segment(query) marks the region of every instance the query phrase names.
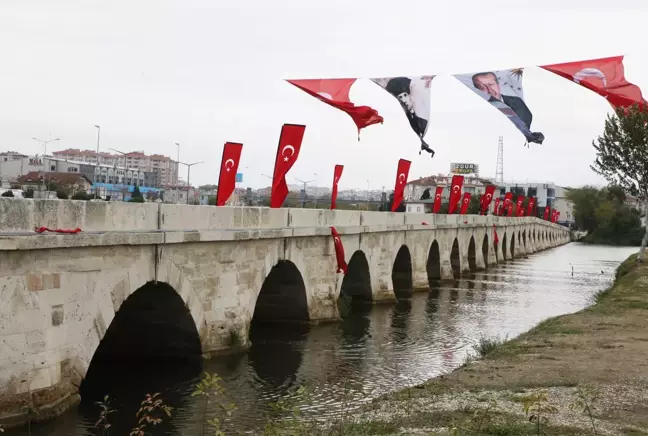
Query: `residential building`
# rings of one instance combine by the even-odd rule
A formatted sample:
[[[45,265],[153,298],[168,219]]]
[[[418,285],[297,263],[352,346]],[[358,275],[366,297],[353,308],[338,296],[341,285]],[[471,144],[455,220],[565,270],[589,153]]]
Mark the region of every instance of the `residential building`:
[[[434,197],[437,186],[443,186],[442,200],[447,201],[450,194],[452,175],[437,174],[439,175],[424,177],[408,182],[406,187],[404,196],[406,201],[411,201],[420,199],[426,189],[430,189],[430,197]],[[465,176],[462,192],[468,192],[474,195],[479,195],[484,193],[487,185],[492,183],[491,180],[475,176]]]
[[[137,151],[123,154],[98,153],[99,164],[109,166],[121,166],[132,171],[143,172],[149,172],[154,174],[153,181],[155,187],[178,184],[178,162],[173,160],[169,157],[157,154],[147,155],[142,152]],[[93,164],[97,165],[97,152],[91,150],[65,149],[67,150],[56,151],[52,153],[54,157],[69,160]]]
[[[200,204],[200,195],[199,190],[191,186],[181,185],[170,185],[164,187],[163,200],[164,203],[175,204]]]
[[[17,181],[23,190],[31,189],[35,191],[41,191],[44,183],[55,183],[58,185],[67,187],[70,191],[70,195],[81,191],[89,192],[92,186],[92,182],[88,178],[81,174],[64,172],[52,172],[32,171],[19,177]]]

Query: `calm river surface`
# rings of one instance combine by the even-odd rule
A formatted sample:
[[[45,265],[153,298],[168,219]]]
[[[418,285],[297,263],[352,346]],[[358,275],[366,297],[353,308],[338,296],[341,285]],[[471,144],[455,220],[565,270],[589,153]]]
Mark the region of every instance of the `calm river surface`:
[[[322,417],[337,416],[342,404],[356,406],[373,397],[419,383],[454,369],[461,364],[482,336],[513,337],[529,329],[545,318],[580,310],[589,304],[593,293],[610,285],[616,266],[637,248],[592,246],[573,243],[499,266],[452,283],[433,286],[430,292],[417,293],[408,301],[370,306],[341,322],[308,327],[292,326],[267,332],[252,331],[253,347],[246,353],[205,362],[204,370],[220,374],[229,399],[238,405],[231,424],[240,430],[250,430],[260,423],[268,404],[288,395],[300,385],[307,385],[310,403],[302,405],[306,412]],[[197,380],[196,373],[177,368],[139,369],[129,371],[117,370],[109,376],[120,394],[115,395],[114,407],[120,410],[113,415],[114,430],[110,434],[129,434],[116,429],[132,425],[132,419],[144,394],[152,390],[160,391],[174,410],[172,422],[153,434],[182,435],[201,434],[203,401],[189,396]],[[83,410],[75,408],[55,421],[31,426],[31,434],[35,436],[100,435],[93,427],[99,409]],[[8,434],[28,434],[26,428]]]

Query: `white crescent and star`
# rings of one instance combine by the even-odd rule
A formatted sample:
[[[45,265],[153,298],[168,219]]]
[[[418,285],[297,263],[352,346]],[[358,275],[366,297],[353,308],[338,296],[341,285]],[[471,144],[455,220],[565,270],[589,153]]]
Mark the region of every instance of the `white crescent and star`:
[[[233,168],[235,165],[235,161],[232,159],[228,159],[225,161],[225,165],[226,171],[228,171],[229,172],[231,168]],[[230,164],[231,162],[231,166]]]
[[[341,244],[340,238],[336,236],[335,238],[334,236],[334,242],[337,244]]]
[[[440,199],[441,195],[439,194],[437,194],[436,197],[436,199]]]
[[[335,177],[334,182],[335,185],[337,185],[339,180],[339,177]]]
[[[281,152],[281,154],[283,157],[285,162],[288,162],[291,156],[292,157],[295,153],[295,148],[291,145],[288,145],[284,146]],[[288,155],[285,154],[286,150],[290,150],[290,154]]]
[[[400,173],[398,176],[399,183],[402,184],[406,178],[407,177],[403,174],[405,173]]]
[[[332,96],[329,94],[325,92],[318,92],[318,96],[319,95],[329,100],[333,100]]]
[[[487,194],[486,197],[487,200],[490,201],[492,197],[491,194]]]
[[[572,77],[575,83],[580,84],[581,81],[591,77],[599,78],[603,84],[603,88],[607,88],[607,82],[605,74],[599,69],[590,67],[587,67],[582,69],[575,73]]]

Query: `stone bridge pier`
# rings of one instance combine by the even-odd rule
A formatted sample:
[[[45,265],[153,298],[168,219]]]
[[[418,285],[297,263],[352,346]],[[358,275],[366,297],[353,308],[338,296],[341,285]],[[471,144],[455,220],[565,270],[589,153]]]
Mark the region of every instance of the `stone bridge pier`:
[[[181,358],[248,346],[250,324],[276,322],[317,322],[339,320],[338,303],[340,298],[367,302],[390,301],[408,297],[414,290],[427,290],[430,280],[453,280],[466,273],[570,242],[568,229],[539,219],[300,209],[241,208],[129,203],[15,199],[0,198],[0,424],[10,425],[24,422],[27,403],[44,418],[62,411],[79,399],[78,388],[96,362],[110,356],[124,359],[163,356]],[[330,226],[335,226],[344,245],[349,274],[336,274],[336,260]],[[36,234],[33,228],[83,228],[80,234]]]

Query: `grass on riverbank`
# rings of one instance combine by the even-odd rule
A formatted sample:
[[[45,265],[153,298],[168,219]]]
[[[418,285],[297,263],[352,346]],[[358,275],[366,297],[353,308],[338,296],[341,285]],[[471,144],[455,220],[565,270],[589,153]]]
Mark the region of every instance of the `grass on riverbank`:
[[[549,319],[513,340],[502,343],[496,340],[482,339],[476,351],[482,360],[471,360],[458,370],[418,386],[378,398],[346,422],[341,421],[324,429],[310,427],[305,433],[290,424],[277,434],[366,435],[590,435],[648,435],[648,265],[636,265],[634,254],[618,268],[616,281],[613,287],[595,296],[595,304],[581,312]]]

